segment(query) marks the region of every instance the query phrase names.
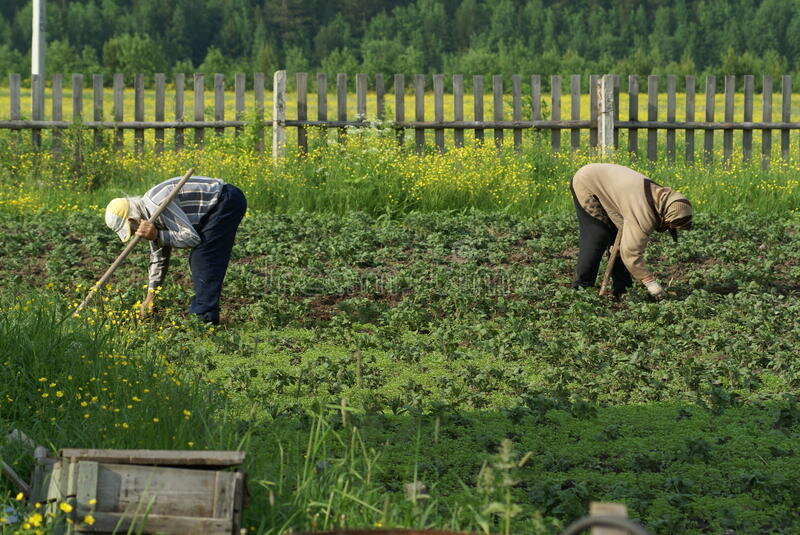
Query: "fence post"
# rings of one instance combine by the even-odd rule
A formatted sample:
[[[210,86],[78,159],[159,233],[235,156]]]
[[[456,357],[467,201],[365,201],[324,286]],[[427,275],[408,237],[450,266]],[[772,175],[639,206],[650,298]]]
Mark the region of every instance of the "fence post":
[[[614,147],[614,81],[612,75],[603,75],[598,86],[597,110],[598,124],[598,146],[600,151],[605,155],[610,155]]]
[[[273,88],[273,148],[272,146],[273,161],[276,163],[285,156],[285,149],[286,135],[285,130],[286,108],[286,70],[279,70],[274,73]]]
[[[627,518],[627,510],[624,504],[617,503],[591,502],[589,512],[590,516],[610,516],[623,518]],[[617,528],[599,527],[593,527],[591,530],[591,535],[627,535],[627,530]]]

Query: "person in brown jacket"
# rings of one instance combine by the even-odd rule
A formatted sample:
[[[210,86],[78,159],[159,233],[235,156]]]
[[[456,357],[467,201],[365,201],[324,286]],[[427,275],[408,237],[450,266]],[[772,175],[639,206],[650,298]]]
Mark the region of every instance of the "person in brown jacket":
[[[659,300],[666,296],[665,291],[645,265],[644,251],[652,233],[669,231],[677,243],[677,230],[691,230],[693,212],[691,204],[686,197],[668,187],[662,187],[640,173],[621,165],[601,163],[587,164],[578,170],[571,181],[571,188],[579,225],[579,251],[575,278],[573,288],[595,286],[600,262],[604,253],[615,240],[617,232],[621,231],[620,256],[612,270],[612,294],[616,299],[632,285],[632,277],[642,282],[653,297]]]

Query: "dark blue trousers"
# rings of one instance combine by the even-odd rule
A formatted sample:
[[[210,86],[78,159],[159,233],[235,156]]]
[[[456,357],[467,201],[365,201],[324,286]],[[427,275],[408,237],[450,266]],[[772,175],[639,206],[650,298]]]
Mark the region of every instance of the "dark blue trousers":
[[[191,301],[189,311],[205,321],[215,324],[219,323],[219,304],[222,287],[238,227],[246,211],[247,204],[244,194],[236,187],[226,183],[222,188],[217,204],[201,221],[195,228],[201,238],[201,243],[192,249],[189,256],[192,280],[195,294]]]

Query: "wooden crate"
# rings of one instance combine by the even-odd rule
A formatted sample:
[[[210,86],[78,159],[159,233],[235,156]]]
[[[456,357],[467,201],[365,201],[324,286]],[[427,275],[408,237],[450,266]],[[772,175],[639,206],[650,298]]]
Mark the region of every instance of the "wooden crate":
[[[46,502],[50,511],[58,514],[59,503],[67,502],[74,508],[68,515],[73,523],[63,523],[58,531],[65,533],[129,533],[183,535],[202,533],[212,535],[238,535],[244,488],[244,473],[236,471],[225,471],[220,468],[238,466],[244,459],[244,452],[219,451],[192,452],[161,450],[91,450],[63,449],[57,459],[39,458],[34,477],[32,495],[36,501]],[[83,521],[90,514],[95,522],[90,525]]]

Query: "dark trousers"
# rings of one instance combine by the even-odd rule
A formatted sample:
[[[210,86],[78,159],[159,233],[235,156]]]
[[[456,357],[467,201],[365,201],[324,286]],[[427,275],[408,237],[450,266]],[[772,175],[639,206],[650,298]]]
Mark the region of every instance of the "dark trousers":
[[[603,255],[614,242],[617,234],[617,228],[612,224],[607,224],[593,217],[582,208],[573,191],[573,199],[576,210],[579,229],[579,251],[575,277],[572,287],[590,287],[595,286],[600,263]],[[622,293],[632,285],[632,277],[619,256],[613,266],[611,275],[613,283],[612,288],[613,293]]]
[[[223,282],[230,258],[237,230],[246,210],[247,202],[241,190],[229,184],[224,184],[216,205],[195,228],[201,238],[201,243],[191,250],[189,260],[195,295],[191,301],[189,311],[205,321],[216,324],[219,322],[219,303]]]

